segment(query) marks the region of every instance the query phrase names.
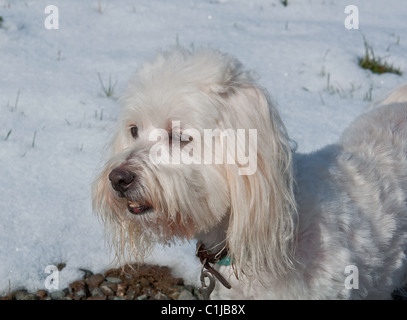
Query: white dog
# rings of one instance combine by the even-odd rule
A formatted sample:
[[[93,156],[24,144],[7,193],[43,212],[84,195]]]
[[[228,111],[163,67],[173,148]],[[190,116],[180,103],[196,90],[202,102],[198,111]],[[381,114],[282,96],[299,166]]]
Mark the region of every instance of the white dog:
[[[407,85],[385,100],[388,105],[375,108],[354,121],[337,143],[310,154],[297,154],[291,149],[292,143],[278,114],[267,94],[235,58],[214,50],[202,49],[192,53],[180,48],[158,54],[155,59],[144,64],[132,80],[122,100],[123,108],[112,145],[110,158],[93,184],[93,206],[103,217],[119,256],[144,258],[156,243],[170,243],[177,238],[199,240],[198,255],[208,272],[219,279],[213,297],[248,299],[326,299],[391,298],[391,292],[406,282],[407,265]]]

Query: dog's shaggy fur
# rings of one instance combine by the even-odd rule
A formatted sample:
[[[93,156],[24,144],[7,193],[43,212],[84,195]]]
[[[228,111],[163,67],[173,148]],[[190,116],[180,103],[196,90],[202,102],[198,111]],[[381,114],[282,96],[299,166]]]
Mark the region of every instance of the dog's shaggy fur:
[[[278,114],[267,94],[235,58],[214,50],[204,49],[191,53],[179,48],[160,54],[139,69],[122,100],[123,109],[112,145],[110,158],[94,182],[92,191],[94,209],[102,215],[119,256],[145,257],[156,243],[170,243],[176,238],[201,240],[214,254],[226,246],[232,265],[217,267],[233,286],[229,291],[218,282],[215,298],[344,298],[390,298],[391,292],[406,281],[407,218],[407,85],[384,100],[386,105],[375,108],[356,119],[336,143],[311,154],[299,154],[292,150],[292,143]],[[252,174],[240,174],[241,163],[218,162],[205,164],[159,163],[152,161],[151,150],[155,148],[174,157],[174,148],[189,148],[189,154],[203,145],[203,141],[186,135],[190,128],[202,134],[204,130],[257,129],[256,146],[236,142],[236,154],[256,151],[256,171]],[[153,139],[151,134],[162,128],[170,135],[168,139]],[[219,134],[212,139],[223,146],[224,141]],[[179,125],[176,135],[172,126],[175,120]],[[194,157],[204,156],[197,152]]]

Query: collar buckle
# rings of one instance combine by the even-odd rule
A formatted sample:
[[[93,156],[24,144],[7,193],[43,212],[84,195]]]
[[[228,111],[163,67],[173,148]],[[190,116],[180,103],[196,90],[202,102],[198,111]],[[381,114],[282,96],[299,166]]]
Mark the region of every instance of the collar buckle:
[[[201,283],[202,287],[198,289],[202,293],[204,300],[209,300],[211,294],[214,289],[215,285],[215,281],[214,276],[227,288],[230,290],[231,286],[227,280],[216,270],[209,263],[215,264],[223,259],[228,256],[228,251],[226,247],[221,250],[215,254],[209,254],[205,247],[203,243],[199,241],[197,244],[196,255],[200,260],[202,264],[201,275]],[[207,286],[205,282],[205,278],[209,278],[209,286]]]

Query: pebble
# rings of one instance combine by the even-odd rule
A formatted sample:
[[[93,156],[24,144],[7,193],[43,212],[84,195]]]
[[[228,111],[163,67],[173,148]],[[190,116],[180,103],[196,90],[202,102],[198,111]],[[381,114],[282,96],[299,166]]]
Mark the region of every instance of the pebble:
[[[97,287],[93,289],[91,294],[93,298],[94,297],[101,297],[105,296],[105,295],[101,288]]]
[[[58,300],[64,298],[66,295],[67,294],[63,291],[54,291],[50,293],[50,295],[51,299],[56,300]]]
[[[103,282],[105,279],[105,277],[101,274],[94,274],[96,275],[92,275],[85,279],[86,284],[88,285],[90,290],[91,290],[99,286],[99,284]]]
[[[183,290],[182,290],[178,298],[178,300],[197,300],[197,298],[191,293],[192,292],[186,289],[185,289]]]
[[[103,293],[107,296],[114,296],[115,294],[114,290],[110,287],[107,285],[101,285],[100,288]]]
[[[118,284],[117,287],[116,295],[121,297],[125,296],[127,288],[128,287],[127,284]]]
[[[20,290],[14,293],[15,300],[35,300],[36,298],[34,294],[29,293],[25,290]]]
[[[170,300],[170,298],[166,295],[160,292],[159,292],[155,295],[154,295],[152,299],[155,300]]]
[[[168,295],[171,300],[178,300],[180,295],[180,292],[179,291],[176,291],[172,292]]]
[[[75,281],[68,286],[74,291],[78,291],[81,290],[85,288],[85,284],[86,285],[84,280],[78,280],[80,281]]]
[[[126,295],[127,300],[133,300],[137,297],[136,290],[129,288],[131,289],[127,290]]]
[[[38,299],[42,299],[46,297],[48,294],[46,290],[41,290],[43,289],[39,290],[36,293],[36,295]]]
[[[123,282],[120,278],[114,277],[108,277],[110,276],[106,277],[106,279],[107,281],[115,284],[119,284]]]
[[[86,297],[86,291],[83,289],[76,291],[74,295],[77,297],[82,298],[82,297]]]

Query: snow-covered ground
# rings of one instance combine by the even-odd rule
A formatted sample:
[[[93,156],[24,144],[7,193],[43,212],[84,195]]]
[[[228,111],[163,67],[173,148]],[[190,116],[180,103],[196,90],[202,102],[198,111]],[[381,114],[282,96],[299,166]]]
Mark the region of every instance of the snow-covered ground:
[[[23,286],[30,290],[44,288],[48,274],[44,269],[49,265],[67,264],[59,274],[59,288],[64,288],[69,282],[82,276],[79,267],[98,272],[113,266],[114,253],[106,246],[102,223],[91,210],[90,183],[101,165],[101,159],[112,132],[120,108],[116,102],[136,66],[159,49],[179,44],[191,49],[204,46],[215,47],[237,56],[248,68],[256,70],[280,111],[292,138],[297,141],[299,152],[310,152],[336,140],[344,128],[374,99],[407,82],[407,6],[404,0],[352,0],[348,2],[337,0],[288,0],[288,6],[283,6],[279,0],[174,0],[170,1],[80,0],[26,1],[0,0],[0,139],[0,294]],[[168,248],[158,248],[149,261],[173,267],[176,275],[194,282],[198,277],[199,264],[194,255],[195,243],[186,243]],[[404,72],[402,76],[391,74],[376,75],[359,67],[357,59],[365,53],[362,34],[376,54]],[[359,29],[347,29],[344,24],[348,15],[343,12],[348,4],[356,5],[359,10]],[[59,29],[47,29],[43,23],[49,15],[43,12],[50,4],[57,6],[59,15]],[[105,86],[114,85],[113,97],[106,98],[99,77]]]

